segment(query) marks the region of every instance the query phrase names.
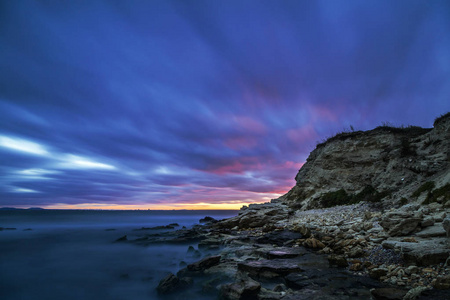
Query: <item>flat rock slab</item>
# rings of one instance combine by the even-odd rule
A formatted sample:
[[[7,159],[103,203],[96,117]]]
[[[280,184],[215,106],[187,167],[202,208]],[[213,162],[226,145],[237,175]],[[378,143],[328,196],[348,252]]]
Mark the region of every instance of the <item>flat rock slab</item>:
[[[416,232],[416,236],[423,238],[432,237],[444,237],[446,236],[446,232],[443,226],[442,227],[442,223],[438,223],[434,225],[426,228],[423,230],[417,233]]]
[[[270,259],[274,259],[293,258],[299,256],[301,253],[298,251],[293,250],[295,249],[290,249],[288,250],[277,250],[269,251],[267,254],[268,258]]]
[[[199,261],[194,263],[187,266],[187,269],[190,271],[203,271],[216,265],[219,264],[221,257],[222,256],[209,256],[211,257],[207,257]]]
[[[402,242],[396,239],[390,239],[383,242],[382,244],[384,248],[393,249],[400,249],[403,254],[403,259],[408,263],[413,263],[419,266],[427,266],[433,264],[444,263],[450,254],[450,249],[446,240],[446,238],[438,237],[434,238],[418,239],[418,243]]]
[[[284,276],[296,272],[300,272],[303,270],[299,267],[298,262],[294,261],[279,259],[274,259],[272,260],[263,260],[253,261],[238,263],[238,269],[249,273],[249,275],[260,277],[260,276],[267,277],[263,274],[275,274],[279,276]]]

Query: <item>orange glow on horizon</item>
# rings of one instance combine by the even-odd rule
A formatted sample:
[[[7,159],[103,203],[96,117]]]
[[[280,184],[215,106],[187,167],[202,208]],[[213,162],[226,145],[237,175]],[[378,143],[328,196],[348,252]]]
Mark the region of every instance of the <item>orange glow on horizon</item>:
[[[138,205],[127,205],[109,204],[89,203],[69,205],[70,204],[55,204],[42,207],[48,209],[69,209],[92,210],[239,210],[242,206],[252,204],[250,203],[241,202],[239,203],[222,203],[218,204],[210,203],[188,203],[166,204]],[[255,203],[264,203],[262,202],[252,202]]]

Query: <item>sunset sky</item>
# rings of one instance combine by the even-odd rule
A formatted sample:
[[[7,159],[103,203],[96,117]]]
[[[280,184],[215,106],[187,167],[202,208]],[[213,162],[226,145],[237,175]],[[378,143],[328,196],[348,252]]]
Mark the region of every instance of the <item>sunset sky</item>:
[[[4,0],[0,5],[0,206],[61,208],[170,209],[238,208],[244,204],[268,201],[288,191],[295,183],[295,175],[317,143],[338,132],[353,127],[357,130],[371,129],[385,122],[432,127],[433,119],[450,110],[450,1],[358,1],[209,1],[24,1]]]

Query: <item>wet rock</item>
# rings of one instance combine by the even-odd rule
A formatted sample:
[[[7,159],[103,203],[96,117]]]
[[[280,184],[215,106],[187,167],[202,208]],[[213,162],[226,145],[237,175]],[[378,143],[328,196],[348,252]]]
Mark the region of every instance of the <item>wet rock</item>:
[[[369,275],[371,278],[378,279],[383,276],[386,276],[388,272],[388,269],[384,268],[374,268],[369,271]]]
[[[219,221],[213,218],[214,217],[207,216],[199,220],[199,223],[216,223]]]
[[[420,287],[416,287],[409,290],[403,298],[403,300],[416,300],[422,293],[428,289],[429,288],[422,286],[418,286]]]
[[[333,254],[328,256],[328,261],[331,267],[332,266],[343,267],[347,267],[348,265],[347,259],[344,256],[340,255],[333,255]]]
[[[274,244],[276,245],[281,246],[290,241],[298,239],[301,239],[303,236],[299,233],[287,230],[282,230],[284,231],[276,231],[268,233],[257,239],[257,243],[262,244]]]
[[[375,300],[402,300],[405,295],[406,295],[407,291],[405,290],[393,288],[376,288],[370,291],[372,295]]]
[[[176,228],[174,226],[170,225],[167,225],[163,226],[147,227],[143,227],[138,229],[134,229],[134,231],[139,231],[156,230],[172,229]]]
[[[127,241],[127,235],[125,235],[121,237],[116,240],[116,242],[122,242]]]
[[[270,259],[275,259],[292,258],[296,257],[300,255],[300,252],[296,250],[291,248],[292,249],[286,248],[288,249],[278,250],[274,250],[270,251],[267,253],[267,257]]]
[[[259,277],[272,277],[271,274],[278,276],[284,276],[290,273],[303,271],[296,262],[287,260],[277,259],[272,260],[265,260],[251,261],[238,263],[238,270],[248,272],[250,276]]]
[[[157,287],[157,292],[160,294],[168,294],[183,290],[184,289],[191,285],[192,285],[193,281],[192,278],[185,277],[180,279],[176,276],[171,273],[162,279]]]
[[[255,280],[249,279],[243,279],[239,281],[221,286],[219,298],[223,300],[257,300],[258,298],[257,296],[261,289],[261,284]]]
[[[187,266],[187,269],[190,271],[203,271],[216,265],[219,264],[221,257],[222,256],[209,256],[211,257],[207,257],[199,261],[194,263]]]
[[[435,283],[434,281],[433,287],[437,289],[450,289],[450,275],[446,275],[448,276],[441,276],[437,277]]]

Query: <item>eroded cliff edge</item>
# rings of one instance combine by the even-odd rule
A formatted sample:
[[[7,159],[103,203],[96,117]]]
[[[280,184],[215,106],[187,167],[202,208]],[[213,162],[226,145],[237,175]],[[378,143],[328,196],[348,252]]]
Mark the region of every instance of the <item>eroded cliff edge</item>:
[[[450,112],[436,119],[433,128],[381,126],[369,131],[346,132],[337,135],[320,144],[313,150],[295,178],[296,184],[288,193],[273,202],[281,202],[292,208],[302,210],[340,204],[349,204],[363,200],[368,200],[374,202],[381,202],[385,207],[394,206],[416,201],[423,202],[429,197],[429,193],[450,183]],[[418,195],[413,193],[427,182],[432,182],[426,191]],[[438,194],[438,199],[427,199],[431,201],[448,202],[449,198]]]

